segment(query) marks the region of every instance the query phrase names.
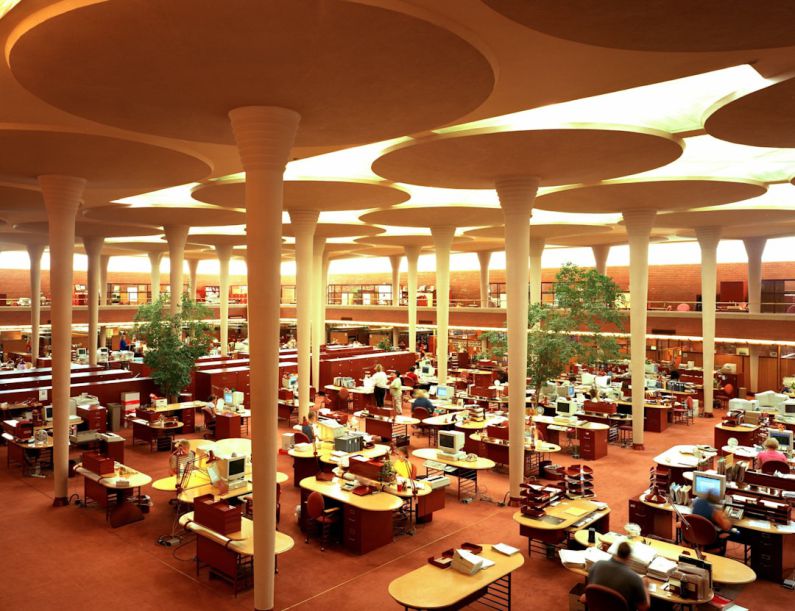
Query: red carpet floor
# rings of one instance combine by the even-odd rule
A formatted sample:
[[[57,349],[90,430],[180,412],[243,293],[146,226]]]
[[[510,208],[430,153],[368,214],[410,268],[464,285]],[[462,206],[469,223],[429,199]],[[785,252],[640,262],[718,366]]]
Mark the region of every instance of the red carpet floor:
[[[113,529],[106,524],[103,510],[96,507],[51,508],[52,474],[43,479],[22,477],[19,467],[5,468],[6,447],[0,447],[0,498],[4,502],[0,514],[0,548],[3,560],[3,582],[0,588],[0,609],[26,610],[145,610],[149,609],[194,610],[253,609],[253,595],[250,590],[233,597],[229,584],[209,577],[205,568],[197,578],[193,561],[195,539],[187,536],[181,546],[172,548],[157,545],[157,538],[172,531],[175,514],[168,502],[171,494],[147,489],[155,504],[144,521]],[[568,609],[567,593],[580,579],[558,563],[535,554],[527,559],[527,541],[511,518],[515,510],[483,499],[469,504],[458,503],[451,489],[446,506],[429,524],[419,525],[415,536],[400,536],[390,545],[358,557],[335,546],[322,553],[316,541],[306,545],[296,523],[294,511],[300,498],[292,483],[292,460],[287,456],[279,456],[279,469],[291,476],[283,488],[280,530],[295,538],[295,548],[278,559],[276,609],[334,608],[355,610],[399,608],[386,592],[390,580],[423,564],[429,555],[465,541],[504,542],[521,548],[527,562],[513,576],[513,603],[516,609]],[[611,529],[620,530],[627,520],[627,499],[645,489],[652,456],[677,443],[711,443],[715,419],[700,419],[692,426],[676,425],[660,434],[646,433],[646,451],[635,451],[610,445],[608,457],[594,462],[597,497],[611,505]],[[795,594],[777,584],[761,581],[735,591],[737,603],[754,610],[794,608]],[[156,479],[168,475],[167,453],[150,453],[143,444],[132,448],[126,444],[126,463]],[[500,501],[507,490],[507,475],[489,472],[482,477],[481,494]],[[79,475],[70,480],[70,493],[82,495],[83,479]],[[793,541],[788,541],[788,566],[794,566]],[[576,462],[568,456],[555,456],[555,462],[566,464]],[[413,437],[414,447],[425,447],[427,440]]]

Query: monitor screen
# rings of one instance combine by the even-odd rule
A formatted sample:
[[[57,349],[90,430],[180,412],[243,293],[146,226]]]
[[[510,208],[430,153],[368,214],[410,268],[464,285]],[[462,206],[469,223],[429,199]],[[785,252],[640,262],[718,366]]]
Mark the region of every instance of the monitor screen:
[[[788,430],[769,430],[769,436],[772,438],[777,440],[779,444],[779,449],[783,452],[787,452],[792,448],[793,436],[793,432]]]
[[[568,396],[570,397],[574,397],[575,395],[575,387],[573,386],[568,386]]]
[[[426,374],[426,375],[430,374],[430,367],[426,365],[422,367],[421,372],[422,374]]]
[[[230,391],[225,391],[223,396],[224,402],[228,405],[232,405],[233,403],[233,393]]]
[[[438,399],[450,399],[452,395],[452,388],[449,386],[438,386],[436,389],[436,395]]]
[[[78,348],[77,351],[77,356],[87,356],[87,349],[85,348]]]
[[[702,472],[694,472],[693,477],[693,491],[696,496],[707,495],[714,495],[718,500],[722,500],[725,492],[725,476],[716,474],[710,474]]]
[[[569,414],[571,411],[571,403],[567,401],[558,401],[556,405],[556,409],[557,413],[565,414]]]
[[[447,431],[443,430],[438,432],[438,447],[443,450],[446,451],[456,452],[463,448],[464,442],[464,434],[459,431]]]
[[[236,476],[239,476],[245,473],[245,455],[240,457],[232,458],[228,460],[228,477],[232,478]]]
[[[617,405],[617,413],[626,416],[632,416],[632,404],[621,404],[621,403]]]
[[[44,407],[44,419],[47,420],[52,420],[53,418],[53,409],[52,405],[50,405]]]

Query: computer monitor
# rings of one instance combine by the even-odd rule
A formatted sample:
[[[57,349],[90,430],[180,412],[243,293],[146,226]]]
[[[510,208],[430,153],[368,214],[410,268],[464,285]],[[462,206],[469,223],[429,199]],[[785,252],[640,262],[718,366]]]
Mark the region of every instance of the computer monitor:
[[[430,385],[429,388],[428,392],[430,396],[434,396],[437,394],[438,386],[436,385]]]
[[[76,353],[77,357],[86,357],[88,354],[88,350],[85,348],[77,348]]]
[[[570,385],[569,384],[565,384],[557,387],[557,393],[558,397],[568,397],[569,393],[568,389]]]
[[[223,394],[224,403],[231,406],[233,403],[233,395],[232,391],[227,391],[225,390]]]
[[[246,456],[234,456],[236,457],[220,458],[216,458],[216,469],[220,478],[228,482],[245,478],[245,472]]]
[[[421,373],[427,375],[431,374],[430,373],[430,366],[426,365],[421,368]]]
[[[581,383],[586,386],[590,386],[594,381],[595,377],[593,374],[586,372],[582,372],[581,375]]]
[[[573,386],[568,386],[567,389],[568,389],[567,396],[571,398],[575,397],[576,392],[575,391],[575,387]]]
[[[436,387],[436,395],[438,399],[443,400],[448,400],[452,398],[453,394],[453,388],[449,386],[440,385]]]
[[[718,501],[723,501],[725,492],[726,480],[725,475],[716,474],[697,471],[693,473],[693,491],[695,496],[708,495],[715,495]]]
[[[456,431],[440,430],[438,433],[438,448],[445,453],[450,454],[455,454],[463,449],[465,441],[465,434],[460,431]]]
[[[52,405],[48,405],[43,408],[44,410],[44,420],[49,421],[53,419],[53,407]]]
[[[559,399],[556,403],[556,413],[559,415],[569,415],[571,412],[572,404],[567,400],[564,401]]]
[[[780,452],[788,453],[793,449],[793,431],[789,430],[779,430],[769,429],[768,433],[770,438],[778,440]]]
[[[610,380],[609,376],[596,376],[595,381],[596,385],[599,387],[605,387],[609,386],[610,382]]]

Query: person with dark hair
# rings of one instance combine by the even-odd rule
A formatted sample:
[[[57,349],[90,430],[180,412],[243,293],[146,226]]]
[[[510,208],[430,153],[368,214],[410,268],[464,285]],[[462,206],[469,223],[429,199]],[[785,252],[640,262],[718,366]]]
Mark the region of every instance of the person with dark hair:
[[[614,555],[610,560],[604,560],[596,562],[589,571],[587,580],[588,584],[599,585],[614,590],[626,600],[628,609],[633,610],[646,611],[650,605],[649,595],[642,578],[627,565],[631,554],[631,545],[623,540],[618,546]]]

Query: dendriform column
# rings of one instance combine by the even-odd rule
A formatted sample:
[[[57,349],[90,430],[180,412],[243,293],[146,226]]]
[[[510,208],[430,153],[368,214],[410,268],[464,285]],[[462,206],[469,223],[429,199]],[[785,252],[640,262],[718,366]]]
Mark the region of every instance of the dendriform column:
[[[400,284],[399,280],[400,272],[400,264],[402,259],[402,255],[393,255],[389,257],[392,274],[392,306],[400,306]]]
[[[200,263],[200,259],[190,259],[187,261],[189,273],[189,281],[188,294],[191,299],[195,301],[198,295],[198,268]]]
[[[108,283],[108,274],[111,255],[100,255],[100,267],[99,290],[99,305],[109,305],[109,294],[107,289]]]
[[[611,245],[607,244],[591,245],[591,247],[595,262],[595,268],[597,272],[603,275],[606,275],[607,269],[607,262],[609,255]]]
[[[717,249],[720,239],[721,227],[698,227],[696,233],[701,251],[702,289],[702,332],[704,413],[710,418],[713,408],[715,348],[716,293],[717,277]]]
[[[406,246],[404,249],[407,260],[407,278],[408,300],[407,316],[408,320],[408,350],[411,352],[417,352],[417,343],[416,339],[417,331],[417,300],[418,278],[418,261],[420,250],[419,246]]]
[[[447,381],[448,367],[448,347],[449,341],[448,334],[449,312],[450,264],[450,253],[455,233],[455,226],[436,226],[431,228],[436,254],[436,293],[437,305],[436,309],[437,315],[437,376],[439,385],[445,385]]]
[[[645,372],[646,336],[648,292],[648,255],[650,234],[656,217],[656,210],[625,210],[622,215],[626,225],[630,250],[630,299],[631,307],[630,316],[631,336],[630,341],[631,363],[630,367],[632,391],[633,447],[637,449],[644,449]]]
[[[762,265],[762,258],[766,245],[767,239],[764,237],[757,237],[753,238],[747,238],[743,240],[748,260],[748,303],[749,313],[756,314],[761,312],[761,287]]]
[[[250,390],[251,404],[253,486],[257,491],[257,510],[254,515],[254,608],[259,611],[274,609],[275,538],[276,526],[277,417],[280,310],[281,219],[283,204],[283,173],[297,132],[300,115],[294,111],[273,107],[241,107],[230,112],[232,127],[246,175],[247,243],[249,261],[256,261],[249,269],[249,289],[250,311],[255,313],[249,320],[251,386]]]
[[[97,363],[99,316],[100,293],[99,286],[101,282],[101,253],[104,243],[104,237],[84,237],[83,241],[88,260],[87,273],[88,316],[89,322],[88,342],[89,362],[94,367]]]
[[[507,310],[506,314],[507,324],[508,372],[510,389],[509,400],[509,491],[512,504],[517,504],[520,497],[520,488],[524,475],[524,436],[526,409],[525,398],[526,394],[528,313],[529,302],[527,286],[529,266],[530,218],[539,183],[538,178],[510,178],[497,181],[496,188],[505,221],[505,243]]]
[[[319,377],[320,373],[320,347],[325,341],[326,334],[325,327],[327,296],[323,278],[324,272],[325,248],[326,238],[315,235],[313,242],[312,280],[313,302],[314,306],[312,310],[312,345],[311,349],[312,367],[312,382],[317,390],[321,390]]]
[[[31,335],[30,339],[31,351],[31,361],[34,367],[37,365],[37,360],[39,356],[40,336],[41,302],[41,260],[44,249],[44,244],[30,244],[27,246],[30,262],[31,309]]]
[[[530,286],[530,304],[541,304],[542,294],[542,258],[545,245],[545,238],[532,236],[532,228],[529,246]]]
[[[481,251],[477,253],[479,262],[480,278],[480,302],[481,308],[485,308],[489,307],[489,265],[491,257],[491,251]]]
[[[230,261],[233,249],[233,245],[216,245],[215,248],[219,263],[220,301],[220,333],[221,355],[225,357],[228,356],[229,340],[229,273]]]
[[[297,358],[298,368],[298,378],[299,420],[303,420],[308,414],[310,403],[310,381],[312,363],[310,353],[312,349],[313,321],[318,296],[313,294],[313,241],[319,214],[318,210],[291,210],[289,214],[295,237],[296,275]]]
[[[52,383],[51,400],[53,408],[53,454],[54,506],[68,505],[69,417],[69,408],[71,381],[72,298],[73,278],[73,255],[75,243],[75,219],[83,194],[86,182],[83,178],[53,175],[45,175],[38,178],[48,215],[50,254],[52,345]]]
[[[171,314],[177,313],[181,306],[183,287],[183,274],[184,252],[188,234],[189,226],[185,225],[173,225],[164,227],[165,235],[168,243],[169,253],[170,275],[170,310]]]
[[[162,254],[161,252],[152,252],[148,254],[150,263],[151,301],[154,302],[158,300],[160,295],[161,274],[160,269]]]

